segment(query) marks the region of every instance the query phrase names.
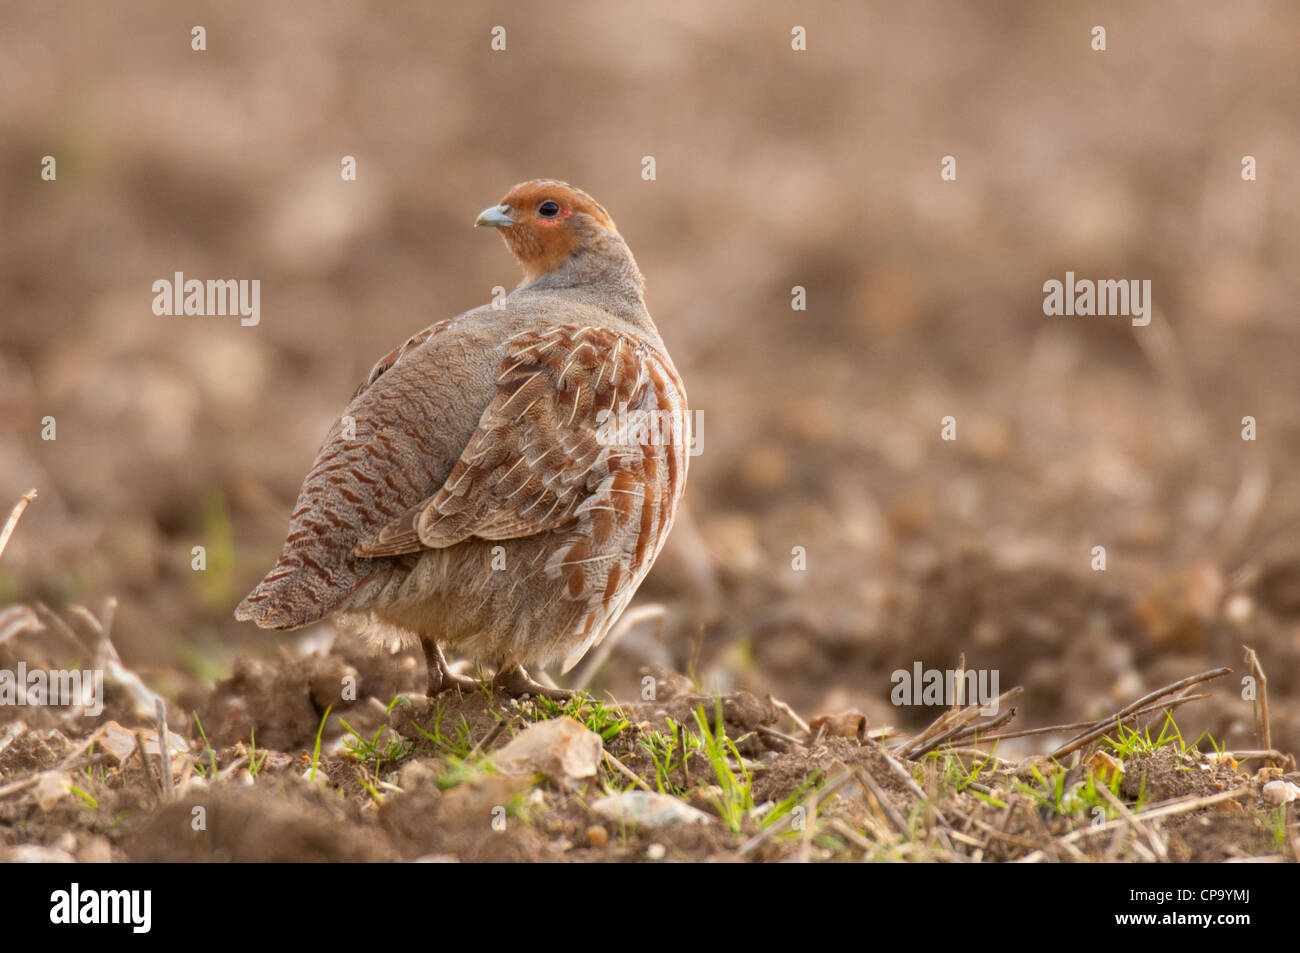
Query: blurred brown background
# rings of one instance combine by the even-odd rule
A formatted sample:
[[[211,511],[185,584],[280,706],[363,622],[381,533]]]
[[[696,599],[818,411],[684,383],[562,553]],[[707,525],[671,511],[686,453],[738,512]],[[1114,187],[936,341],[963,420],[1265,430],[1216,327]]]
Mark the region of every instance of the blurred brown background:
[[[879,721],[914,722],[925,714],[887,707],[892,668],[952,667],[958,654],[1028,688],[1019,725],[1081,720],[1175,677],[1240,660],[1242,642],[1258,647],[1270,675],[1278,746],[1300,747],[1300,324],[1300,184],[1300,7],[1289,3],[867,3],[543,3],[539,4],[221,3],[0,3],[0,506],[33,485],[41,491],[0,563],[0,601],[121,602],[114,638],[125,657],[156,678],[220,675],[235,654],[289,641],[233,622],[232,606],[274,561],[293,499],[323,435],[373,361],[418,328],[478,304],[519,277],[500,240],[470,225],[517,180],[552,175],[586,188],[610,210],[648,277],[650,305],[704,421],[704,454],[692,461],[688,510],[640,598],[670,607],[663,629],[639,628],[619,646],[598,685],[625,693],[647,661],[694,669],[705,683],[770,691],[809,711],[859,706]],[[1121,318],[1044,317],[1042,283],[1069,270],[1084,278],[1151,279],[1156,318],[1144,329]],[[261,279],[261,325],[243,328],[236,317],[155,317],[151,284],[179,270],[188,277]],[[1233,745],[1251,743],[1250,711],[1228,683],[1188,721]],[[358,181],[340,181],[341,156],[357,156]],[[957,156],[958,181],[939,181],[944,154]],[[207,546],[208,571],[190,571],[192,546]],[[1090,570],[1092,546],[1107,546],[1108,571]],[[1243,415],[1258,419],[1258,442],[1239,438]],[[1107,27],[1107,52],[1089,49],[1093,25]],[[945,414],[959,421],[955,443],[938,439]],[[1258,158],[1259,181],[1241,181],[1245,154]],[[57,182],[40,180],[42,156],[57,158]],[[807,312],[790,310],[792,286],[807,288]],[[493,26],[507,27],[507,51],[489,49]],[[193,25],[207,28],[207,51],[190,50]],[[792,26],[807,28],[807,51],[791,51]],[[57,418],[57,441],[39,439],[44,415]],[[791,571],[793,546],[807,548],[807,572]],[[644,155],[655,156],[657,180],[642,181]]]

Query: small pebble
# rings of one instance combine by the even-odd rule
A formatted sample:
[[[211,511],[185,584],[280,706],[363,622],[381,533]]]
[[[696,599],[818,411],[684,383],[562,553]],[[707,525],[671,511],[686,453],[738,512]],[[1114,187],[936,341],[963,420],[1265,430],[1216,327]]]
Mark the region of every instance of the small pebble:
[[[1270,803],[1279,806],[1296,800],[1300,795],[1300,786],[1284,780],[1274,780],[1265,784],[1262,789],[1263,798]]]

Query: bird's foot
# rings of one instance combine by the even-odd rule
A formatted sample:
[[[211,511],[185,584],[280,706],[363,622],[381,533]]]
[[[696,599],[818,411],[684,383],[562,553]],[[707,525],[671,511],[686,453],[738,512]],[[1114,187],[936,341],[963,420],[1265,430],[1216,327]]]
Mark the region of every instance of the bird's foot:
[[[545,686],[531,678],[521,665],[513,664],[502,668],[493,679],[493,687],[510,697],[517,698],[525,696],[544,697],[558,701],[568,701],[578,697],[573,691]]]
[[[478,679],[453,672],[440,648],[426,641],[425,650],[429,681],[428,697],[432,698],[445,691],[454,690],[463,693],[470,693],[484,690],[484,685]]]

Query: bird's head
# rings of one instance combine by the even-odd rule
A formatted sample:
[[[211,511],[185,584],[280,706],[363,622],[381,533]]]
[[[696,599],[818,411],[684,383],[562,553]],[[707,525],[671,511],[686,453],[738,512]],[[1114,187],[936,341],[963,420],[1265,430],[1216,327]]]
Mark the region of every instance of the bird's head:
[[[558,270],[577,253],[600,244],[604,233],[617,234],[616,226],[604,208],[585,192],[564,182],[547,179],[536,179],[514,186],[498,204],[483,211],[475,225],[499,228],[506,243],[524,269],[524,283],[531,283],[543,275]]]

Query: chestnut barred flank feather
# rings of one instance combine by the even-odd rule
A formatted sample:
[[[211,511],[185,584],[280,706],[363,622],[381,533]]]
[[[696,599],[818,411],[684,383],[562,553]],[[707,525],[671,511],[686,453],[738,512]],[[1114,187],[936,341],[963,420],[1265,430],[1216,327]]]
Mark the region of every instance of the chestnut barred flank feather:
[[[658,431],[625,432],[601,426],[612,415],[646,413],[686,420],[686,393],[644,304],[640,271],[606,211],[585,193],[549,179],[518,185],[479,221],[499,228],[524,269],[524,283],[501,301],[431,325],[379,361],[327,437],[299,495],[279,562],[238,608],[236,616],[269,628],[296,628],[334,613],[362,615],[500,666],[563,663],[566,670],[602,639],[629,602],[663,545],[684,488],[688,458],[684,439],[664,440]]]

